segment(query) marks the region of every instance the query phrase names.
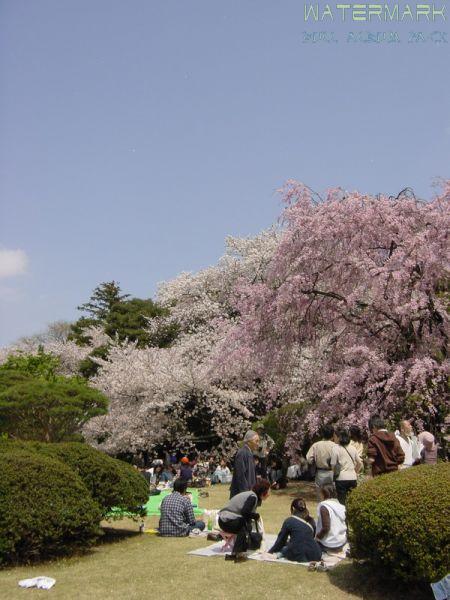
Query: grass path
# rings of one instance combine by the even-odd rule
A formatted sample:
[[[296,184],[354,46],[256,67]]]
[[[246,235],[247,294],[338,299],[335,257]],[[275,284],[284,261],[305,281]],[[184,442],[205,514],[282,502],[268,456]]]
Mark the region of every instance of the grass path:
[[[210,559],[186,555],[189,550],[206,545],[205,539],[180,538],[172,539],[137,533],[137,524],[127,520],[114,523],[101,544],[85,555],[43,563],[36,566],[11,568],[0,571],[0,599],[5,600],[29,599],[70,600],[226,600],[242,599],[251,600],[277,599],[328,600],[358,599],[373,600],[423,600],[432,598],[431,591],[407,590],[392,590],[385,582],[374,579],[373,574],[347,561],[329,573],[309,573],[306,568],[250,561],[239,564],[226,562],[220,557]],[[315,516],[314,490],[310,484],[302,484],[272,494],[260,509],[267,532],[276,533],[285,517],[289,514],[289,506],[293,496],[299,491],[306,497],[311,513]],[[49,591],[18,588],[18,580],[45,574],[56,579],[55,587]],[[200,501],[203,508],[221,508],[228,496],[228,486],[214,486],[210,490],[210,497]],[[154,527],[158,520],[153,517],[146,520],[146,526]]]

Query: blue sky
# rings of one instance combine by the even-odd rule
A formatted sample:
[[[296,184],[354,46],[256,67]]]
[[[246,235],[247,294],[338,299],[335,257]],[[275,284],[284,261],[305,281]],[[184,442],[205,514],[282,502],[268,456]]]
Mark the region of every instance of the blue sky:
[[[450,41],[448,22],[351,23],[304,23],[304,3],[297,0],[54,0],[2,0],[0,10],[0,345],[41,330],[51,321],[77,318],[77,308],[100,282],[116,279],[127,293],[140,297],[153,296],[158,282],[214,263],[223,252],[225,235],[251,235],[270,225],[280,213],[280,203],[275,191],[287,178],[299,179],[318,191],[337,185],[372,193],[396,193],[408,185],[424,198],[432,197],[435,177],[449,177],[450,134]],[[400,43],[347,43],[348,32],[397,32]],[[409,31],[422,31],[425,37],[435,29],[446,33],[449,43],[408,43]],[[338,43],[305,43],[303,32],[333,31]]]

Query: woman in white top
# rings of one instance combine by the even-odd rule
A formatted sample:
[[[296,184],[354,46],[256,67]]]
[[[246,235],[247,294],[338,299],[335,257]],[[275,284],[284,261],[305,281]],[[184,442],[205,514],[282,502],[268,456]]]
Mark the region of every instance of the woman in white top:
[[[322,502],[319,503],[318,508],[317,530],[316,539],[325,550],[329,549],[338,550],[342,548],[347,541],[346,512],[345,507],[336,499],[336,490],[334,484],[325,484],[321,489]]]
[[[350,436],[348,430],[342,429],[338,433],[339,444],[336,449],[332,462],[336,472],[338,472],[335,482],[337,497],[340,503],[345,505],[348,492],[357,486],[357,474],[361,471],[363,464],[358,452],[354,446],[350,444]]]

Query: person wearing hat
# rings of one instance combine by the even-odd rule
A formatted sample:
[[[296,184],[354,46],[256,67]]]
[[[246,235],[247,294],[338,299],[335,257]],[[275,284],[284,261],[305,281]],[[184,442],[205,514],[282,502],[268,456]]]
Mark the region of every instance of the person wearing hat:
[[[181,480],[188,481],[192,480],[193,475],[193,471],[188,457],[184,456],[181,460],[180,477],[179,477]]]
[[[259,446],[259,436],[257,432],[250,430],[244,435],[244,445],[238,451],[235,457],[233,475],[230,490],[230,499],[234,496],[242,492],[250,491],[256,483],[256,479],[255,464],[252,452],[256,452]]]

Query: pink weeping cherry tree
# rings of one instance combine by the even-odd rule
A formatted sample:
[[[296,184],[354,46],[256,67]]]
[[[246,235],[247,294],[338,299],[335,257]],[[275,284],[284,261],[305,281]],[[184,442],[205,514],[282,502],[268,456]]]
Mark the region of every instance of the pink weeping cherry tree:
[[[415,416],[418,422],[433,423],[448,407],[449,358],[447,353],[449,329],[447,309],[449,264],[450,182],[445,182],[440,193],[429,202],[418,200],[408,188],[396,197],[373,196],[333,189],[322,200],[303,185],[290,180],[283,190],[286,207],[282,216],[284,231],[264,278],[254,283],[242,281],[236,288],[234,306],[240,317],[232,328],[228,328],[217,351],[219,369],[250,380],[260,379],[266,382],[273,403],[303,403],[302,417],[296,420],[290,443],[297,446],[305,434],[314,435],[323,423],[358,424],[366,428],[369,416],[376,411],[387,417],[396,415]]]

